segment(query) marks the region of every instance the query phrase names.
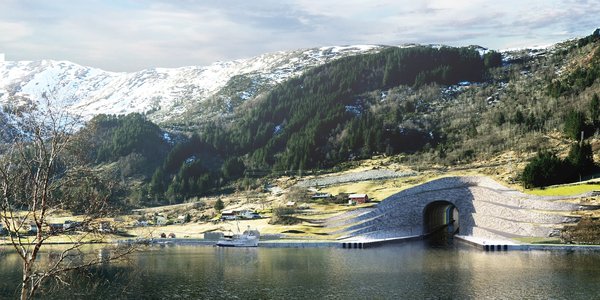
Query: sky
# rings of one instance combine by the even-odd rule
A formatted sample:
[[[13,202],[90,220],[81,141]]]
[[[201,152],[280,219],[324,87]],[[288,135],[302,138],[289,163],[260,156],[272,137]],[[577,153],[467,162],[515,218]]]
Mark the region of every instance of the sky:
[[[504,1],[472,0],[212,0],[0,0],[0,53],[5,53],[7,60],[36,60],[43,59],[66,60],[111,71],[135,71],[153,67],[177,67],[193,65],[207,65],[214,62],[247,58],[269,52],[336,45],[372,44],[387,45],[399,45],[408,43],[439,44],[454,46],[478,45],[493,49],[502,49],[546,45],[591,34],[600,24],[600,0],[508,0]]]

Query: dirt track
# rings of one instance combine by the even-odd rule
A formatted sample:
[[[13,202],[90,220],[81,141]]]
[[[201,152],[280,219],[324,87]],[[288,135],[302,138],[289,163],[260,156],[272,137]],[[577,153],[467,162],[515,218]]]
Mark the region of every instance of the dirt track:
[[[338,175],[322,176],[301,181],[295,185],[299,187],[311,187],[320,186],[320,187],[344,183],[373,180],[379,180],[411,176],[417,175],[415,172],[399,172],[391,170],[381,169],[382,170],[375,169],[371,170]]]

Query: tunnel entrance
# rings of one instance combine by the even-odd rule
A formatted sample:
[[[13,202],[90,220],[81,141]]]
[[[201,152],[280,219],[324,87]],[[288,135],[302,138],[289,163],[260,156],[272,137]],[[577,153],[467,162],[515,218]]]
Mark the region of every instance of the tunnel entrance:
[[[435,201],[430,203],[424,208],[423,217],[423,225],[424,223],[423,233],[426,237],[435,233],[443,232],[447,235],[452,236],[458,233],[459,229],[459,212],[456,206],[450,202],[446,201]]]
[[[438,248],[442,248],[453,247],[453,236],[459,232],[459,212],[455,205],[447,201],[435,201],[430,203],[424,208],[423,215],[423,233],[427,240],[427,244],[431,247]]]

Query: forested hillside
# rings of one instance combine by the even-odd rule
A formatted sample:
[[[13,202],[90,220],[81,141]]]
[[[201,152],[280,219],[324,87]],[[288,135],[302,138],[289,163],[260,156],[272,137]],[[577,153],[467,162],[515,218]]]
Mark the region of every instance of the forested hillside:
[[[218,125],[207,127],[203,135],[206,141],[212,144],[218,149],[226,149],[229,156],[244,156],[249,167],[258,169],[295,170],[330,167],[337,163],[358,157],[368,157],[376,153],[393,154],[418,151],[428,144],[433,146],[440,141],[437,130],[428,124],[416,123],[412,126],[401,126],[404,119],[417,112],[425,103],[407,103],[384,113],[370,110],[374,103],[385,101],[386,90],[399,86],[407,87],[415,91],[432,84],[449,85],[464,81],[479,82],[484,80],[487,70],[493,66],[491,56],[499,57],[498,53],[491,52],[482,57],[474,48],[420,47],[391,48],[379,53],[349,57],[316,68],[297,78],[292,79],[276,87],[263,98],[242,110],[238,116],[238,121],[224,129]],[[496,66],[501,62],[496,58]],[[372,92],[378,93],[374,98]]]
[[[546,49],[503,52],[486,51],[477,47],[462,48],[419,46],[401,48],[389,47],[379,52],[342,58],[314,68],[282,83],[253,100],[245,102],[232,111],[233,118],[206,120],[162,128],[152,123],[142,114],[119,116],[100,115],[92,119],[77,135],[77,145],[72,153],[120,179],[122,191],[118,195],[124,204],[140,206],[182,202],[195,197],[256,185],[255,177],[276,173],[300,174],[309,170],[330,170],[343,162],[380,155],[397,156],[404,162],[416,166],[462,166],[474,161],[485,162],[509,152],[514,162],[532,160],[526,168],[510,170],[512,180],[524,180],[525,185],[536,186],[573,180],[595,173],[594,154],[598,148],[597,132],[600,127],[600,83],[598,79],[600,67],[600,35],[598,31],[588,37],[562,43]]]

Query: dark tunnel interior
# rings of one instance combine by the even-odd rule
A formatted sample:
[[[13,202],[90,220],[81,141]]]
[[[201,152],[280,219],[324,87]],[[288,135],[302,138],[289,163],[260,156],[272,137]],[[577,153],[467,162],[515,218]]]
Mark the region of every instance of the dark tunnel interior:
[[[424,218],[423,222],[424,226],[423,231],[424,235],[429,235],[442,230],[451,235],[457,234],[459,230],[459,212],[456,206],[450,202],[446,201],[435,201],[430,203],[424,208],[423,217]]]

